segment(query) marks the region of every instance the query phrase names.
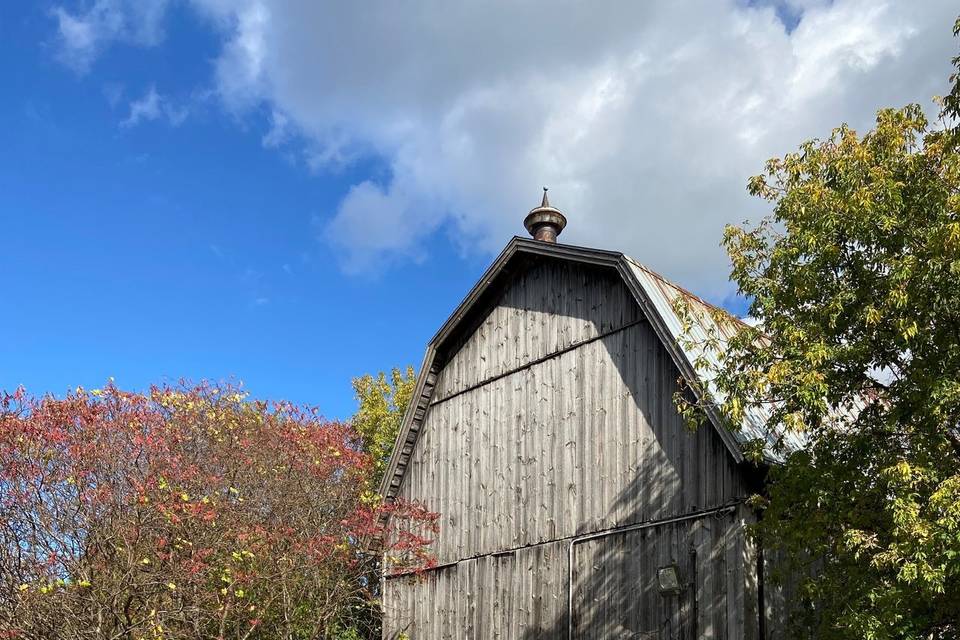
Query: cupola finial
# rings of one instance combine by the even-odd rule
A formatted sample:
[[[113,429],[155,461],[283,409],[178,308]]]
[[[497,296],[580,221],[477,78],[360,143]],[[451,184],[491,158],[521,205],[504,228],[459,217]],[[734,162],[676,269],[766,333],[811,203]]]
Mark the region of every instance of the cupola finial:
[[[547,193],[548,188],[544,185],[541,205],[531,210],[524,220],[524,225],[527,230],[536,240],[553,243],[557,243],[557,237],[568,223],[565,217],[558,209],[550,205]]]

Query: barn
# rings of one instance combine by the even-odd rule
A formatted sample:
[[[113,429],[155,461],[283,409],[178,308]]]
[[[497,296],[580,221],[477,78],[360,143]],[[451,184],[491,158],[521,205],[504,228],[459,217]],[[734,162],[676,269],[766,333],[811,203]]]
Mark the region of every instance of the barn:
[[[782,594],[767,583],[763,553],[744,531],[756,516],[744,499],[761,488],[763,470],[744,459],[744,444],[769,438],[756,414],[736,431],[725,428],[715,416],[702,429],[688,430],[673,404],[681,379],[697,380],[695,347],[685,339],[675,303],[681,299],[702,318],[717,318],[712,306],[621,253],[559,244],[556,238],[567,223],[563,214],[549,204],[545,191],[542,204],[530,212],[523,223],[534,238],[513,238],[428,345],[414,393],[381,487],[385,500],[416,500],[442,515],[434,550],[438,565],[418,576],[383,575],[384,637],[429,640],[445,638],[525,640],[542,639],[614,639],[777,638],[782,619]],[[722,331],[736,331],[736,320],[717,321]]]

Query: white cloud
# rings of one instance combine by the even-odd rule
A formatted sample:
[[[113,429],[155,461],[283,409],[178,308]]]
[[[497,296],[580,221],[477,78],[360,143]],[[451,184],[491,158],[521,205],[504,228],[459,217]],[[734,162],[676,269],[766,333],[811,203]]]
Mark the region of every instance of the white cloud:
[[[151,85],[147,91],[141,98],[131,101],[129,105],[129,114],[121,123],[121,127],[130,128],[143,122],[163,120],[175,127],[181,125],[189,115],[188,107],[174,104],[170,99],[162,95]]]
[[[550,185],[552,201],[566,212],[570,222],[562,241],[623,250],[708,295],[728,294],[726,258],[718,244],[724,224],[762,215],[763,207],[745,194],[746,181],[771,156],[791,151],[805,138],[824,135],[844,120],[861,129],[870,127],[876,107],[923,101],[944,90],[955,45],[949,33],[957,10],[953,1],[783,0],[780,14],[801,15],[787,30],[772,1],[757,5],[735,0],[564,3],[496,1],[481,3],[318,3],[311,0],[191,0],[223,36],[214,74],[223,103],[238,114],[249,108],[276,114],[263,144],[302,142],[304,162],[317,171],[337,169],[360,158],[375,158],[390,169],[387,178],[357,181],[334,211],[326,212],[323,236],[337,247],[346,267],[357,271],[393,259],[422,259],[427,236],[444,230],[466,251],[495,252],[516,232],[527,209],[537,203],[540,184]]]
[[[523,233],[520,222],[544,183],[571,222],[562,240],[622,250],[714,296],[727,292],[725,258],[718,244],[723,224],[762,214],[762,206],[745,195],[745,182],[769,156],[786,153],[807,137],[825,135],[842,121],[868,128],[876,107],[925,100],[944,89],[954,44],[949,33],[956,10],[953,2],[881,2],[876,0],[792,1],[788,10],[803,12],[799,24],[788,32],[772,6],[749,6],[741,2],[555,3],[383,3],[376,6],[251,0],[232,10],[223,3],[195,0],[218,19],[226,38],[217,69],[221,95],[232,105],[267,103],[307,138],[308,149],[321,149],[319,167],[370,154],[387,162],[392,174],[385,183],[358,182],[344,197],[325,230],[351,270],[386,259],[421,257],[425,236],[447,227],[465,250],[496,251],[513,233]]]
[[[222,95],[231,108],[243,108],[256,103],[268,96],[268,87],[262,83],[264,67],[267,57],[270,53],[264,33],[271,20],[271,12],[266,4],[258,2],[207,0],[195,3],[200,7],[205,8],[229,34],[217,63],[217,78]]]
[[[271,126],[267,133],[262,137],[262,143],[265,148],[278,148],[290,141],[292,135],[289,119],[281,112],[274,110],[271,114]]]
[[[333,244],[343,249],[344,267],[351,272],[365,271],[383,259],[404,258],[419,259],[419,252],[409,243],[410,227],[418,228],[421,233],[429,233],[441,222],[431,211],[427,203],[417,203],[418,194],[403,193],[408,180],[395,178],[387,189],[367,180],[353,186],[340,203],[337,214],[325,228],[325,235]]]
[[[79,73],[86,73],[99,54],[110,44],[117,41],[140,46],[154,46],[163,39],[162,22],[170,0],[96,0],[72,12],[59,5],[51,11],[58,25],[58,56],[62,62]]]

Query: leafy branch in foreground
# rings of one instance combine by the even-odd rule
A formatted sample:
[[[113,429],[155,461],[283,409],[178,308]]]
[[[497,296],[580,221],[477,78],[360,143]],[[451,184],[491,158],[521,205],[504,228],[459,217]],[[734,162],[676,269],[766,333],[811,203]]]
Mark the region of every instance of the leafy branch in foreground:
[[[750,179],[749,192],[771,203],[772,214],[755,226],[729,227],[723,240],[733,263],[732,277],[742,294],[752,301],[749,313],[760,322],[760,328],[743,328],[717,348],[708,393],[700,393],[700,405],[716,403],[732,424],[739,424],[750,407],[763,407],[769,414],[768,425],[778,437],[773,446],[785,463],[773,465],[758,534],[767,547],[787,557],[787,568],[803,578],[797,630],[803,635],[821,638],[954,638],[960,635],[960,142],[960,80],[954,75],[951,93],[941,101],[941,121],[932,127],[919,105],[879,111],[874,129],[862,135],[843,125],[828,138],[804,143],[797,152],[769,161],[763,174]],[[801,449],[786,446],[788,438],[800,436],[808,443]]]

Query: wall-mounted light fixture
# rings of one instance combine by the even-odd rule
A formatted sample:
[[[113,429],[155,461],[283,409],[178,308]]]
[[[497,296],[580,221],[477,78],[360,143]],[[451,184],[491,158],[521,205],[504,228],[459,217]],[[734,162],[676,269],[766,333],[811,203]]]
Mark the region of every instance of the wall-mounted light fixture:
[[[661,595],[677,595],[682,591],[680,580],[679,569],[676,564],[671,564],[658,568],[657,573],[658,588]]]

